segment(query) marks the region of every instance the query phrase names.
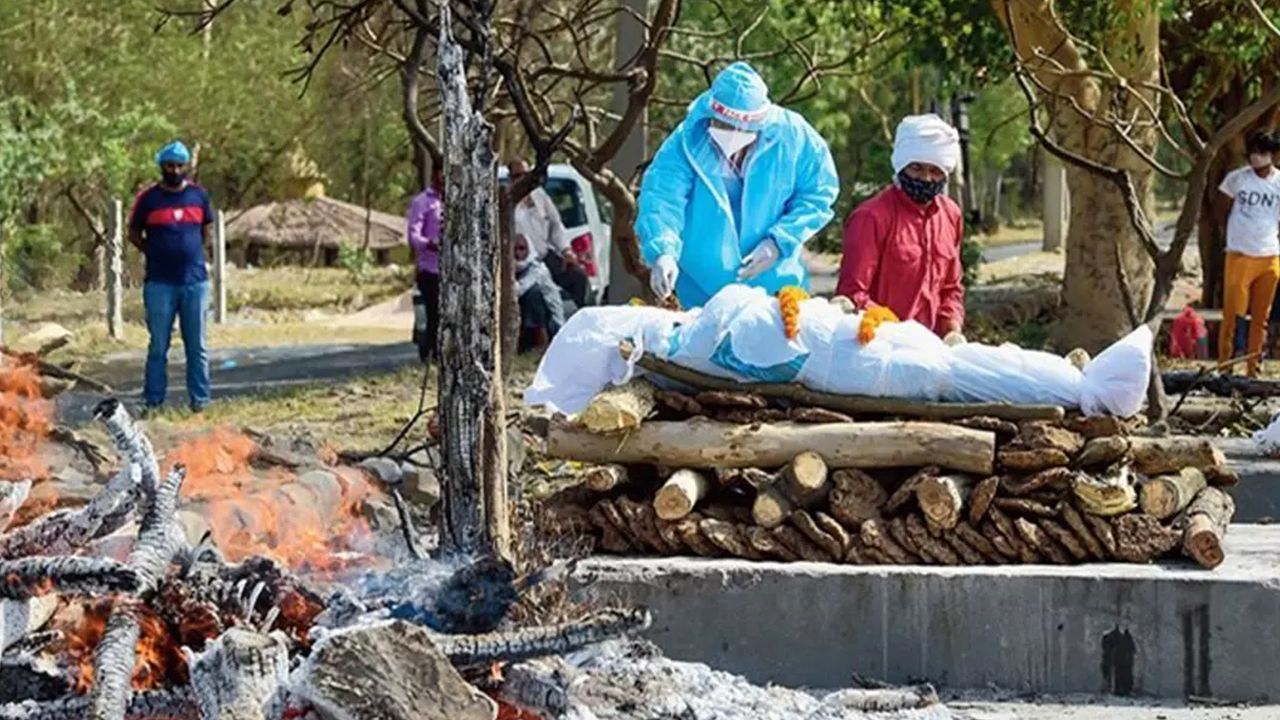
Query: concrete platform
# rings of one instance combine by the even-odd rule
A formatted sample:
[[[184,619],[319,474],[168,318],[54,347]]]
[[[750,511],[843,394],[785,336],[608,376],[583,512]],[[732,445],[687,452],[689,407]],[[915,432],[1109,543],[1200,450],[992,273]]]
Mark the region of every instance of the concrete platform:
[[[900,683],[927,680],[950,688],[998,688],[1033,693],[1096,693],[1174,698],[1194,696],[1260,703],[1280,697],[1280,527],[1237,525],[1228,536],[1228,560],[1213,572],[1189,564],[966,567],[865,567],[801,563],[757,563],[735,560],[594,558],[580,564],[576,577],[590,592],[646,605],[655,617],[650,637],[673,659],[697,661],[765,683],[826,688],[847,686],[853,673]]]

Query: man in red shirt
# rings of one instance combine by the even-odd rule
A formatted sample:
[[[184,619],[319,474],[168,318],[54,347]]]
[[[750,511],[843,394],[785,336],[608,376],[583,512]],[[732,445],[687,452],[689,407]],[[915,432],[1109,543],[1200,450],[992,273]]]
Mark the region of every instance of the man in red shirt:
[[[859,309],[884,305],[902,320],[916,320],[942,337],[959,337],[964,321],[962,273],[960,246],[963,235],[963,221],[960,207],[944,193],[947,177],[955,170],[959,156],[958,132],[936,115],[906,116],[897,127],[892,158],[895,182],[855,208],[846,222],[837,294],[849,297]]]

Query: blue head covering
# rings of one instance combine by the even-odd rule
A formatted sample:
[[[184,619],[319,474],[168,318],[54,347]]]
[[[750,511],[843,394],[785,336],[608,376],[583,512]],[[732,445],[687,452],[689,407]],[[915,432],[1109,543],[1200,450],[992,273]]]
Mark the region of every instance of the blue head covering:
[[[713,81],[711,88],[694,102],[693,111],[722,121],[741,130],[758,131],[769,122],[774,107],[768,98],[768,89],[763,79],[748,63],[739,61],[732,64],[720,72]]]
[[[191,156],[190,152],[182,141],[175,140],[159,150],[156,155],[156,163],[159,165],[167,162],[185,164],[190,162]]]

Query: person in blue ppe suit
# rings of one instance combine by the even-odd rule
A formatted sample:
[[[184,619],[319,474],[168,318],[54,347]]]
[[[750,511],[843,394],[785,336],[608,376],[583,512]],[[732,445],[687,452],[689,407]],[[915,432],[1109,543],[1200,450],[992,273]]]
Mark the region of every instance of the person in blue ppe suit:
[[[719,73],[711,87],[692,103],[686,117],[661,146],[642,181],[636,230],[650,273],[650,286],[657,298],[666,299],[674,292],[683,308],[700,306],[725,285],[740,282],[765,288],[772,293],[790,284],[808,289],[808,274],[801,255],[802,245],[831,220],[839,182],[826,140],[798,114],[770,103],[765,82],[748,63],[736,62]]]

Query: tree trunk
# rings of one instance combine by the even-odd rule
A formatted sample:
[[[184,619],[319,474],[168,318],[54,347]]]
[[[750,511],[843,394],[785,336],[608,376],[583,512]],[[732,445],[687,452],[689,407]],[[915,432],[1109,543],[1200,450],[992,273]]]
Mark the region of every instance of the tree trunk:
[[[1220,565],[1225,556],[1222,547],[1222,539],[1226,532],[1234,511],[1234,501],[1227,493],[1217,488],[1203,488],[1187,510],[1188,521],[1183,540],[1184,551],[1202,566],[1211,569]]]
[[[656,403],[654,386],[646,380],[638,378],[622,385],[609,387],[597,394],[580,415],[579,420],[588,430],[598,433],[615,433],[637,428],[652,411]]]
[[[954,426],[923,422],[846,423],[822,425],[733,425],[697,419],[683,422],[646,422],[623,439],[598,435],[564,422],[553,422],[546,441],[549,455],[591,463],[658,464],[697,468],[732,467],[780,467],[802,452],[812,449],[832,468],[866,468],[919,467],[931,463],[963,472],[990,475],[993,463],[994,434]]]
[[[445,143],[448,185],[442,254],[442,275],[450,278],[441,292],[440,397],[443,453],[441,549],[447,554],[484,552],[510,557],[510,534],[506,503],[506,439],[498,306],[499,237],[495,207],[496,166],[491,144],[492,126],[473,108],[468,93],[462,50],[452,38],[449,4],[441,5],[441,26],[438,56],[438,76],[445,107]]]
[[[1140,487],[1140,504],[1144,512],[1162,520],[1173,517],[1190,503],[1197,494],[1206,487],[1206,480],[1203,472],[1195,467],[1186,467],[1178,473],[1151,478]]]

